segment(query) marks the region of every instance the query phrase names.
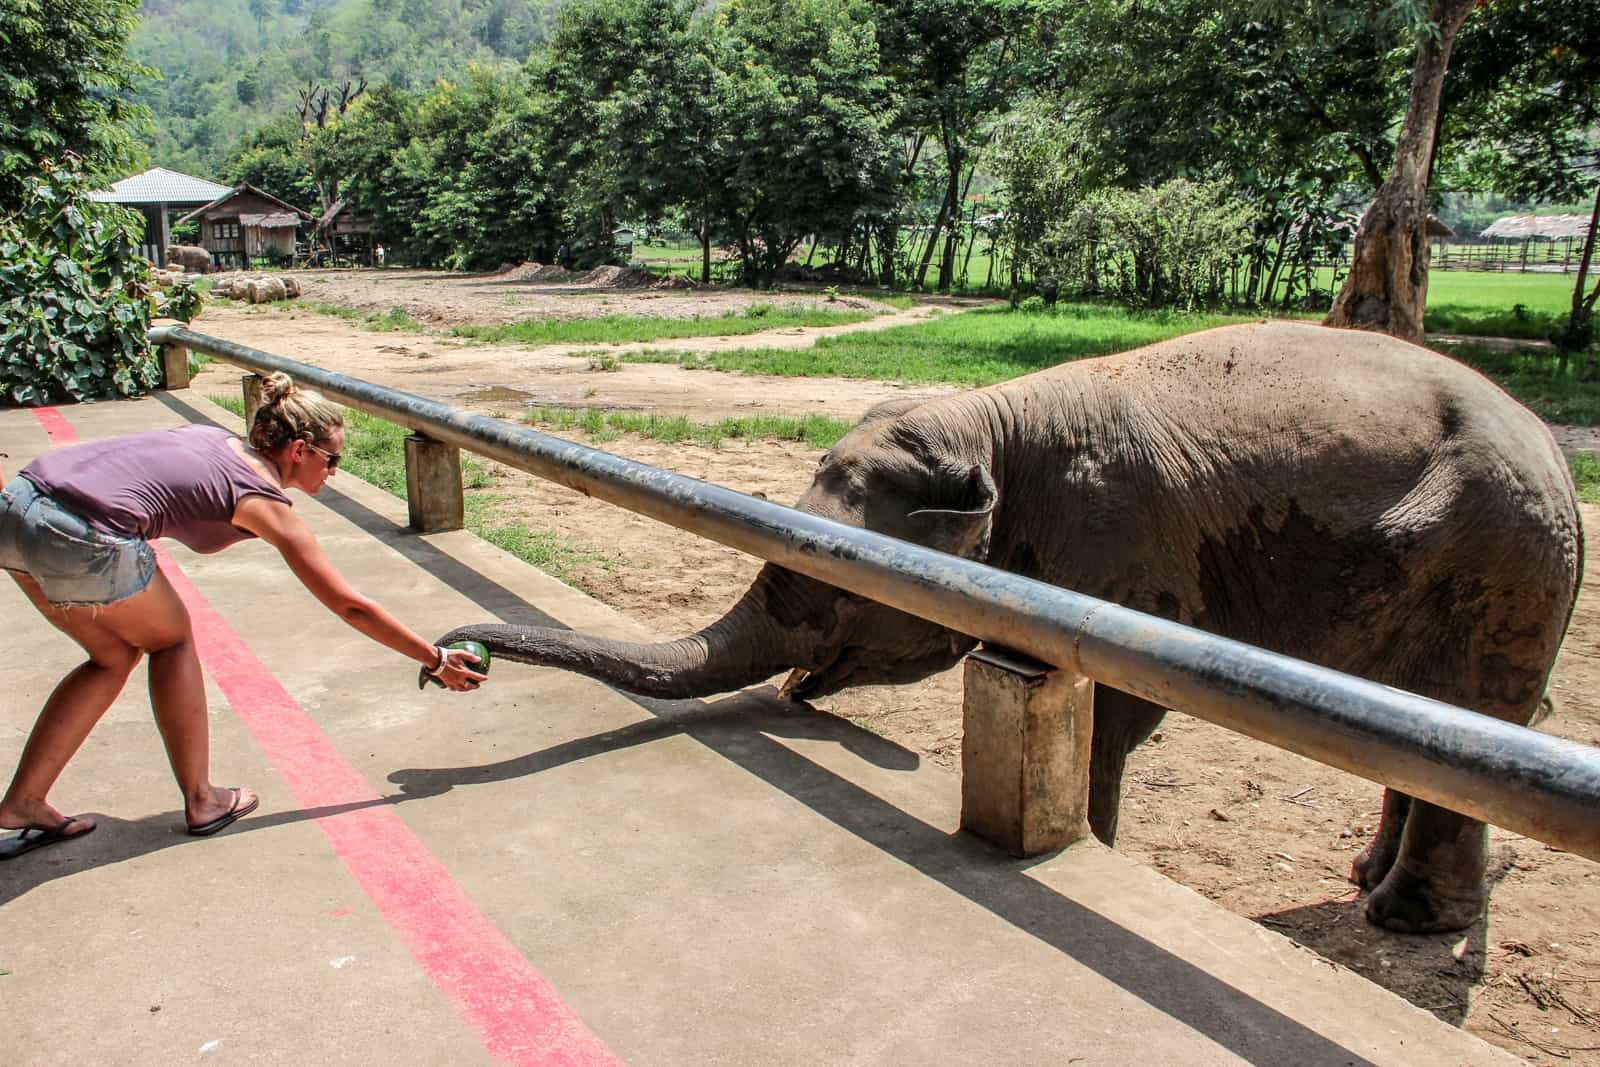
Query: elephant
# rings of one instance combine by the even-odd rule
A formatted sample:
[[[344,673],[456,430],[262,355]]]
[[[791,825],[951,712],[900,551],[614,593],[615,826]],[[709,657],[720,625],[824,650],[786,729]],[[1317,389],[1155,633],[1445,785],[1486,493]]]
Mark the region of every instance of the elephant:
[[[1576,601],[1584,549],[1575,492],[1564,458],[1543,423],[1479,373],[1442,354],[1384,335],[1287,321],[1264,321],[1203,331],[1116,355],[1067,363],[982,389],[879,405],[823,456],[798,509],[1031,577],[1244,642],[1522,724],[1534,721]],[[801,701],[857,685],[906,683],[950,667],[975,646],[975,639],[769,563],[726,615],[692,636],[656,644],[618,642],[557,629],[503,624],[468,625],[439,639],[482,641],[497,658],[569,669],[641,695],[682,699],[729,691],[792,671],[785,690]],[[1464,929],[1485,912],[1487,833],[1484,823],[1389,789],[1378,828],[1350,875],[1366,891],[1365,916],[1380,927],[1415,933]],[[1101,684],[1094,697],[1089,816],[1092,833],[1114,845],[1125,760],[1158,726],[1167,709]]]
[[[187,271],[204,274],[210,271],[212,264],[211,253],[203,247],[187,245],[168,245],[165,249],[165,258],[169,264],[176,263]]]

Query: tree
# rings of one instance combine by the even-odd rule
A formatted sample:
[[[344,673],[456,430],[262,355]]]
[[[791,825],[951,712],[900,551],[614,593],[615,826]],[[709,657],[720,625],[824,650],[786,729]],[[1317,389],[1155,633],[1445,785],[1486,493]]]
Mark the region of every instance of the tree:
[[[1455,180],[1517,197],[1558,202],[1592,199],[1590,222],[1576,277],[1569,313],[1554,335],[1564,373],[1569,356],[1587,348],[1595,341],[1594,310],[1600,298],[1600,283],[1586,289],[1595,247],[1596,225],[1600,218],[1600,26],[1589,0],[1506,0],[1492,5],[1462,31],[1447,93],[1452,133],[1469,146]]]
[[[299,126],[291,116],[282,116],[254,130],[243,138],[232,155],[222,164],[221,173],[228,183],[246,182],[292,204],[309,210],[318,206],[319,198]]]
[[[1391,4],[1294,5],[1283,3],[1223,4],[1213,0],[1093,0],[1044,9],[1034,28],[1033,70],[1024,75],[1073,127],[1079,151],[1080,183],[1087,189],[1110,187],[1135,190],[1176,178],[1227,180],[1238,198],[1253,206],[1252,238],[1234,298],[1247,303],[1271,297],[1280,271],[1331,239],[1352,194],[1363,200],[1381,184],[1397,113],[1390,88],[1404,73],[1391,46],[1405,25]]]
[[[718,83],[731,119],[724,153],[730,167],[711,207],[722,231],[738,245],[747,283],[765,286],[806,235],[816,232],[844,232],[867,214],[887,210],[894,202],[896,171],[883,102],[891,90],[881,71],[875,30],[859,0],[731,0],[715,12],[724,42],[718,54]]]
[[[1419,344],[1422,340],[1427,288],[1427,237],[1428,194],[1436,151],[1440,105],[1445,76],[1457,34],[1478,0],[1428,0],[1426,25],[1419,31],[1410,95],[1389,176],[1364,214],[1356,235],[1350,271],[1324,323],[1330,326],[1378,330]]]
[[[915,274],[915,285],[923,287],[935,248],[941,248],[937,288],[946,292],[952,285],[962,203],[977,165],[983,127],[1011,102],[1017,33],[1022,24],[1022,5],[1005,0],[952,3],[947,0],[879,0],[875,3],[884,70],[893,83],[901,108],[901,127],[917,136],[925,132],[936,138],[943,169],[939,207]]]
[[[139,0],[0,0],[0,161],[0,214],[20,208],[27,179],[38,172],[41,161],[75,153],[93,179],[120,178],[143,163],[144,154],[135,137],[149,126],[149,109],[129,102],[123,95],[157,72],[129,59],[126,50],[137,20]]]

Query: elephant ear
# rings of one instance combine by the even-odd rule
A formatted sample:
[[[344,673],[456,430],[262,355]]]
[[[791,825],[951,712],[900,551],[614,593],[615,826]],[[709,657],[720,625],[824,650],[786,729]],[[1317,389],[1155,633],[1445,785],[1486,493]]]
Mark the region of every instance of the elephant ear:
[[[923,506],[907,514],[912,539],[930,548],[971,559],[981,559],[987,556],[998,492],[990,472],[983,465],[964,466],[952,463],[941,463],[930,470]]]

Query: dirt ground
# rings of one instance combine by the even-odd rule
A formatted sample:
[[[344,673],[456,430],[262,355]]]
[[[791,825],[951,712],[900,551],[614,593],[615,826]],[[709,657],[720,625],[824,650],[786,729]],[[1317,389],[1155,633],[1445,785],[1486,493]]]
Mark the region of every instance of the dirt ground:
[[[1491,831],[1491,902],[1488,918],[1463,934],[1418,938],[1385,933],[1364,923],[1358,891],[1344,876],[1378,819],[1380,787],[1187,716],[1174,714],[1131,761],[1118,848],[1186,885],[1535,1064],[1600,1063],[1600,866],[1501,829]],[[370,333],[337,319],[280,305],[245,308],[218,302],[195,323],[198,330],[499,417],[516,418],[528,405],[635,407],[689,414],[709,421],[729,414],[822,412],[851,419],[882,398],[947,392],[861,381],[759,378],[659,365],[628,365],[606,372],[560,348],[528,349],[460,343],[441,334]],[[715,618],[734,601],[760,565],[755,559],[497,465],[494,489],[511,515],[594,549],[605,561],[579,567],[575,581],[592,596],[670,636],[693,630]],[[619,290],[519,283],[504,289],[488,278],[393,271],[308,274],[308,298],[379,312],[397,306],[430,323],[493,322],[526,314],[709,314],[765,298],[746,293]],[[792,502],[808,484],[818,454],[795,443],[735,443],[719,449],[626,438],[603,444],[608,451],[782,502]],[[961,737],[959,669],[913,685],[848,691],[817,703],[946,766],[958,764]],[[1600,742],[1600,552],[1591,547],[1584,593],[1552,683],[1559,711],[1543,728],[1593,745]],[[731,339],[736,344],[806,345],[820,332],[881,328],[948,310],[927,304],[852,327],[789,331]],[[205,393],[236,393],[238,369],[214,364],[197,377],[196,387]],[[1597,448],[1594,432],[1555,428],[1566,448]],[[728,341],[672,341],[671,347],[703,350]],[[1600,531],[1600,508],[1583,507],[1586,529]]]

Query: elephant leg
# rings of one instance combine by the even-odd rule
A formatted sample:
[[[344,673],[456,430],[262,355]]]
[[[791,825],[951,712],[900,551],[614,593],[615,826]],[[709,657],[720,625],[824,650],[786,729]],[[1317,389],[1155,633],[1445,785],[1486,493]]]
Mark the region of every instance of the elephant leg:
[[[1384,928],[1405,933],[1429,933],[1461,930],[1475,923],[1486,908],[1487,827],[1480,821],[1419,800],[1411,800],[1404,822],[1399,851],[1390,870],[1366,901],[1365,913],[1369,921]]]
[[[1372,840],[1353,862],[1349,880],[1369,891],[1377,888],[1389,874],[1399,852],[1407,816],[1412,800],[1410,796],[1393,789],[1385,789],[1380,823]]]
[[[1122,791],[1122,782],[1127,756],[1156,729],[1167,710],[1144,699],[1098,684],[1095,689],[1089,792],[1089,822],[1093,834],[1108,847],[1115,844]]]

